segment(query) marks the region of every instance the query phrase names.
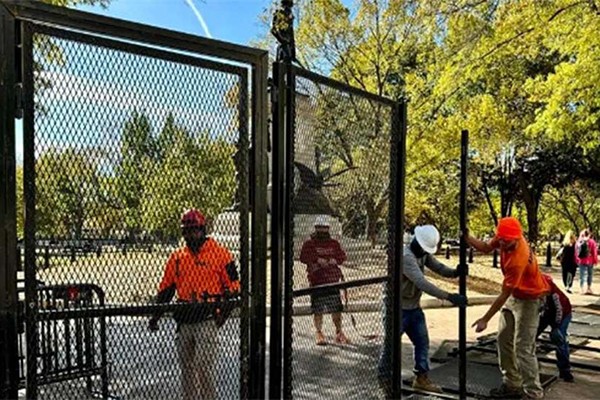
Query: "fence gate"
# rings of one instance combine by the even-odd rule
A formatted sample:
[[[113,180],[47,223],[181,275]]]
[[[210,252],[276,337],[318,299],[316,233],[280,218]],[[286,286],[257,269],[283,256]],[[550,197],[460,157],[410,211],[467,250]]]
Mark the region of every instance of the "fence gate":
[[[264,323],[266,243],[266,190],[251,190],[251,186],[266,189],[266,101],[267,55],[263,51],[33,2],[2,0],[0,4],[2,37],[2,213],[1,274],[2,348],[2,367],[1,398],[84,398],[90,395],[128,399],[169,398],[197,398],[198,393],[210,393],[212,380],[215,399],[264,397]],[[191,338],[208,342],[193,352],[169,314],[188,311],[190,303],[157,304],[154,300],[170,253],[181,245],[179,219],[185,208],[196,207],[206,215],[208,233],[232,253],[240,279],[241,291],[215,300],[206,313],[216,312],[215,304],[234,307],[231,317],[219,328],[211,319]],[[181,380],[191,372],[199,392],[183,391]],[[149,331],[148,317],[163,313],[158,331]]]
[[[274,145],[273,218],[280,213],[285,224],[278,230],[275,224],[271,228],[284,233],[272,237],[272,252],[281,247],[283,259],[272,258],[273,286],[283,287],[283,310],[272,300],[271,358],[277,349],[274,338],[281,338],[283,342],[282,362],[283,388],[271,381],[270,386],[272,399],[281,391],[283,398],[311,399],[318,398],[359,399],[384,397],[378,386],[380,350],[385,341],[389,346],[389,362],[382,364],[382,373],[399,374],[399,362],[392,364],[392,352],[399,355],[399,319],[401,313],[398,300],[384,294],[399,293],[402,242],[403,178],[405,107],[400,103],[368,93],[314,73],[283,63],[275,63],[274,74],[276,100],[274,110]],[[329,224],[330,235],[340,243],[341,251],[332,244],[316,244],[312,239],[324,239],[315,226]],[[270,380],[275,378],[278,368],[272,364]],[[316,331],[321,323],[323,338]],[[340,325],[349,344],[338,330]],[[277,325],[282,314],[283,327]],[[330,267],[340,263],[340,270]]]

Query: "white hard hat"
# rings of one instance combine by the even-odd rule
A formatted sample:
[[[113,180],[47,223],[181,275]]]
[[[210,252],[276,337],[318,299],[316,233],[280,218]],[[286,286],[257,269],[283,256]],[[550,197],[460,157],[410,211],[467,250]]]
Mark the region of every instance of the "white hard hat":
[[[318,226],[329,227],[330,225],[329,219],[327,215],[318,215],[315,220],[314,225],[314,226]]]
[[[423,225],[415,228],[415,237],[420,246],[429,254],[433,254],[437,251],[437,247],[440,240],[440,236],[438,230],[432,225]]]

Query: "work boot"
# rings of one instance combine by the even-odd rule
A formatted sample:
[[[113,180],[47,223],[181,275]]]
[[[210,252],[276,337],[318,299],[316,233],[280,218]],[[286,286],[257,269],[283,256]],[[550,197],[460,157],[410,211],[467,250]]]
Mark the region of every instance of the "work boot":
[[[518,399],[523,396],[523,392],[520,387],[516,387],[510,386],[504,383],[503,383],[497,388],[495,388],[490,391],[490,397],[502,399]]]
[[[350,342],[349,340],[342,331],[341,331],[337,333],[335,341],[339,344],[349,344]]]
[[[316,344],[320,346],[326,345],[326,341],[325,337],[321,331],[318,331],[316,334]]]
[[[567,382],[571,383],[574,382],[574,377],[570,371],[562,371],[559,373],[559,377],[566,382]]]
[[[417,374],[414,380],[412,385],[413,389],[418,390],[429,392],[442,393],[441,387],[435,384],[429,379],[427,373]]]

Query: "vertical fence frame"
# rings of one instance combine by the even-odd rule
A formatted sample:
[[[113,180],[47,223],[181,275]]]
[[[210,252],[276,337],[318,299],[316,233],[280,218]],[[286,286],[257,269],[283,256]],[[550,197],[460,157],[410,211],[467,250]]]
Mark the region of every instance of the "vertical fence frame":
[[[17,333],[18,315],[18,301],[16,287],[17,268],[16,259],[17,236],[16,229],[16,166],[15,143],[15,121],[17,104],[16,85],[16,54],[15,37],[16,25],[14,17],[0,4],[0,152],[1,156],[0,187],[0,213],[2,217],[2,225],[0,232],[0,350],[3,355],[0,365],[0,398],[16,398],[18,394],[18,337]]]
[[[265,394],[267,219],[267,121],[267,88],[268,56],[266,52],[216,41],[77,11],[63,9],[31,1],[3,0],[0,9],[2,38],[0,52],[8,67],[1,70],[3,84],[0,95],[2,170],[0,184],[4,192],[0,200],[4,224],[0,237],[0,256],[3,262],[0,272],[0,289],[9,296],[0,298],[1,319],[9,323],[6,338],[16,343],[17,300],[16,283],[16,243],[15,130],[14,124],[17,74],[21,76],[23,85],[24,176],[25,220],[25,273],[27,282],[36,282],[35,193],[35,168],[33,43],[34,23],[40,22],[90,33],[117,37],[124,40],[250,64],[252,96],[245,87],[241,92],[242,98],[251,98],[252,108],[250,141],[239,145],[249,145],[247,166],[253,168],[254,175],[248,177],[259,190],[253,190],[241,183],[240,191],[248,200],[242,217],[251,220],[248,234],[249,242],[241,243],[250,266],[243,312],[252,317],[247,323],[247,329],[242,325],[240,398],[264,398]],[[294,223],[292,215],[295,135],[295,100],[296,68],[283,63],[276,63],[274,67],[276,107],[272,110],[274,119],[273,142],[273,201],[271,229],[272,261],[271,279],[274,284],[271,305],[271,377],[268,396],[272,398],[292,398],[293,239]],[[406,103],[394,103],[392,107],[390,209],[388,284],[392,288],[393,358],[394,393],[399,396],[401,388],[401,324],[402,238],[403,230],[407,116]],[[28,354],[38,355],[37,326],[38,314],[36,285],[29,284],[25,287]],[[10,346],[9,364],[0,389],[9,384],[7,398],[15,397],[18,381],[11,378],[18,373],[16,346]],[[38,359],[34,356],[27,359],[27,397],[36,398],[38,387],[36,376]],[[17,55],[14,44],[21,42],[21,54]],[[108,394],[108,388],[102,387],[103,396]],[[239,113],[247,116],[247,108]]]
[[[271,284],[270,343],[269,388],[268,399],[281,399],[282,359],[282,329],[283,269],[283,243],[285,239],[284,230],[284,211],[285,173],[284,157],[285,153],[285,107],[286,103],[285,78],[285,65],[276,61],[273,66],[271,93],[272,117],[272,152],[271,175],[272,179],[271,198]]]
[[[293,383],[293,338],[293,300],[294,255],[293,251],[294,221],[292,209],[294,198],[294,170],[295,136],[296,103],[295,99],[296,87],[296,77],[295,70],[291,65],[282,63],[285,69],[285,93],[286,105],[284,122],[285,126],[285,149],[284,153],[285,161],[285,176],[286,188],[284,198],[284,206],[283,217],[285,221],[284,236],[284,312],[283,345],[283,399],[292,399]]]
[[[35,152],[34,129],[33,34],[38,22],[87,33],[115,37],[124,42],[130,41],[206,57],[215,57],[247,65],[247,74],[252,80],[248,87],[248,78],[243,79],[240,98],[248,104],[240,107],[240,118],[249,118],[248,111],[252,108],[251,133],[247,121],[239,127],[249,135],[240,142],[246,162],[244,166],[255,172],[251,178],[249,172],[243,171],[240,186],[241,197],[247,200],[240,211],[241,227],[240,236],[245,238],[240,245],[249,268],[245,287],[246,301],[242,304],[243,316],[241,323],[240,398],[264,398],[266,323],[267,196],[267,97],[268,55],[265,51],[139,24],[30,1],[2,0],[0,5],[2,38],[0,53],[7,62],[1,72],[4,84],[1,88],[2,140],[3,167],[1,184],[3,189],[2,206],[4,226],[1,233],[0,252],[3,260],[0,281],[3,293],[5,285],[11,298],[5,305],[4,296],[0,303],[3,323],[7,310],[6,319],[15,322],[7,332],[7,339],[16,340],[17,303],[16,298],[16,241],[15,132],[16,74],[20,74],[23,82],[23,100],[25,228],[25,273],[27,282],[36,282],[35,255]],[[25,313],[27,325],[27,339],[28,354],[38,354],[37,329],[37,293],[35,285],[30,284],[25,287]],[[27,396],[36,399],[38,385],[36,381],[37,357],[27,357]],[[6,378],[1,384],[11,382],[9,398],[16,397],[18,381]],[[15,358],[4,372],[18,377],[18,364]],[[15,54],[16,43],[21,43],[21,56]],[[250,190],[249,184],[257,185],[258,190]],[[18,345],[10,346],[16,353]],[[109,389],[102,387],[103,396]]]
[[[253,158],[251,162],[254,167],[254,186],[263,190],[253,190],[252,206],[251,259],[251,280],[252,290],[250,298],[251,308],[248,317],[252,316],[250,330],[250,363],[249,378],[250,388],[248,394],[249,398],[265,398],[266,311],[266,279],[267,247],[267,196],[268,170],[267,163],[268,123],[267,109],[268,99],[267,92],[268,70],[268,52],[261,52],[252,67],[252,102],[253,106],[252,121],[252,152]]]
[[[404,221],[405,193],[406,136],[407,132],[407,104],[403,102],[395,105],[392,116],[392,121],[391,172],[393,179],[390,189],[390,227],[395,227],[391,232],[390,239],[390,258],[391,296],[392,303],[391,316],[389,312],[386,321],[391,320],[392,326],[391,332],[392,336],[392,392],[393,398],[400,398],[402,387],[402,346],[401,342],[402,328],[402,299],[401,292],[403,272],[403,243]],[[384,330],[389,333],[389,325]]]
[[[388,223],[389,228],[387,240],[388,248],[387,277],[366,278],[355,282],[344,282],[338,286],[346,288],[356,286],[383,282],[389,292],[389,302],[387,323],[390,327],[389,333],[392,339],[394,390],[395,398],[401,398],[401,342],[402,300],[400,293],[402,278],[404,215],[405,172],[407,119],[407,106],[405,102],[393,101],[352,87],[345,84],[289,64],[284,62],[274,63],[273,77],[277,91],[277,110],[273,110],[274,130],[274,157],[279,145],[283,154],[283,163],[278,156],[279,163],[273,162],[273,205],[277,198],[275,180],[281,179],[276,167],[283,169],[285,183],[278,186],[284,188],[283,211],[282,217],[285,221],[283,246],[281,250],[284,254],[283,295],[284,308],[283,341],[282,379],[283,385],[282,392],[278,391],[278,382],[269,382],[274,394],[269,398],[278,398],[277,394],[282,394],[282,398],[293,399],[293,311],[294,297],[309,294],[311,289],[293,289],[294,270],[294,216],[292,210],[294,199],[294,171],[296,128],[296,78],[299,76],[341,91],[381,102],[390,107],[390,193]],[[285,138],[284,143],[276,142],[275,135],[283,131]],[[280,233],[272,232],[271,239],[275,241]],[[276,368],[277,360],[271,359],[271,367]],[[277,329],[272,327],[271,341]],[[272,221],[272,229],[276,228],[276,223]],[[275,314],[271,313],[272,323]],[[281,93],[285,86],[285,94]],[[272,249],[276,249],[272,242]]]
[[[467,292],[467,278],[466,274],[467,266],[467,244],[466,240],[467,224],[467,190],[468,168],[468,131],[464,129],[461,133],[461,148],[460,171],[460,202],[459,206],[460,226],[460,244],[459,263],[461,271],[459,278],[459,294],[466,296]],[[466,350],[467,336],[466,331],[467,327],[466,320],[466,306],[460,306],[459,310],[459,395],[460,399],[466,399],[467,393],[466,389],[467,371],[467,359]]]
[[[23,172],[25,212],[24,225],[24,232],[25,256],[24,260],[25,272],[25,305],[26,339],[27,352],[26,363],[27,376],[26,391],[28,397],[37,398],[38,387],[37,376],[37,356],[39,352],[37,319],[38,313],[38,302],[36,280],[35,205],[35,191],[36,187],[35,172],[34,91],[33,62],[33,32],[30,22],[21,22],[21,45],[23,92],[23,138],[24,168]]]

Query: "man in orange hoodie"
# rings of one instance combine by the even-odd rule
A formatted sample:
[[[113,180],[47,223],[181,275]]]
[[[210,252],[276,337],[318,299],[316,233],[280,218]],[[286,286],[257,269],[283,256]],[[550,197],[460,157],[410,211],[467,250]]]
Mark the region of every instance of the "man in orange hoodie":
[[[503,375],[503,382],[500,387],[492,390],[490,396],[505,399],[509,398],[542,399],[544,394],[540,381],[538,364],[535,352],[535,347],[541,302],[551,289],[542,276],[534,253],[524,238],[519,221],[512,217],[504,217],[499,221],[495,237],[486,243],[467,235],[467,242],[479,252],[489,253],[496,249],[500,250],[501,269],[504,276],[501,293],[483,316],[473,324],[477,333],[485,330],[490,319],[501,309],[498,336],[498,352],[500,368]]]

